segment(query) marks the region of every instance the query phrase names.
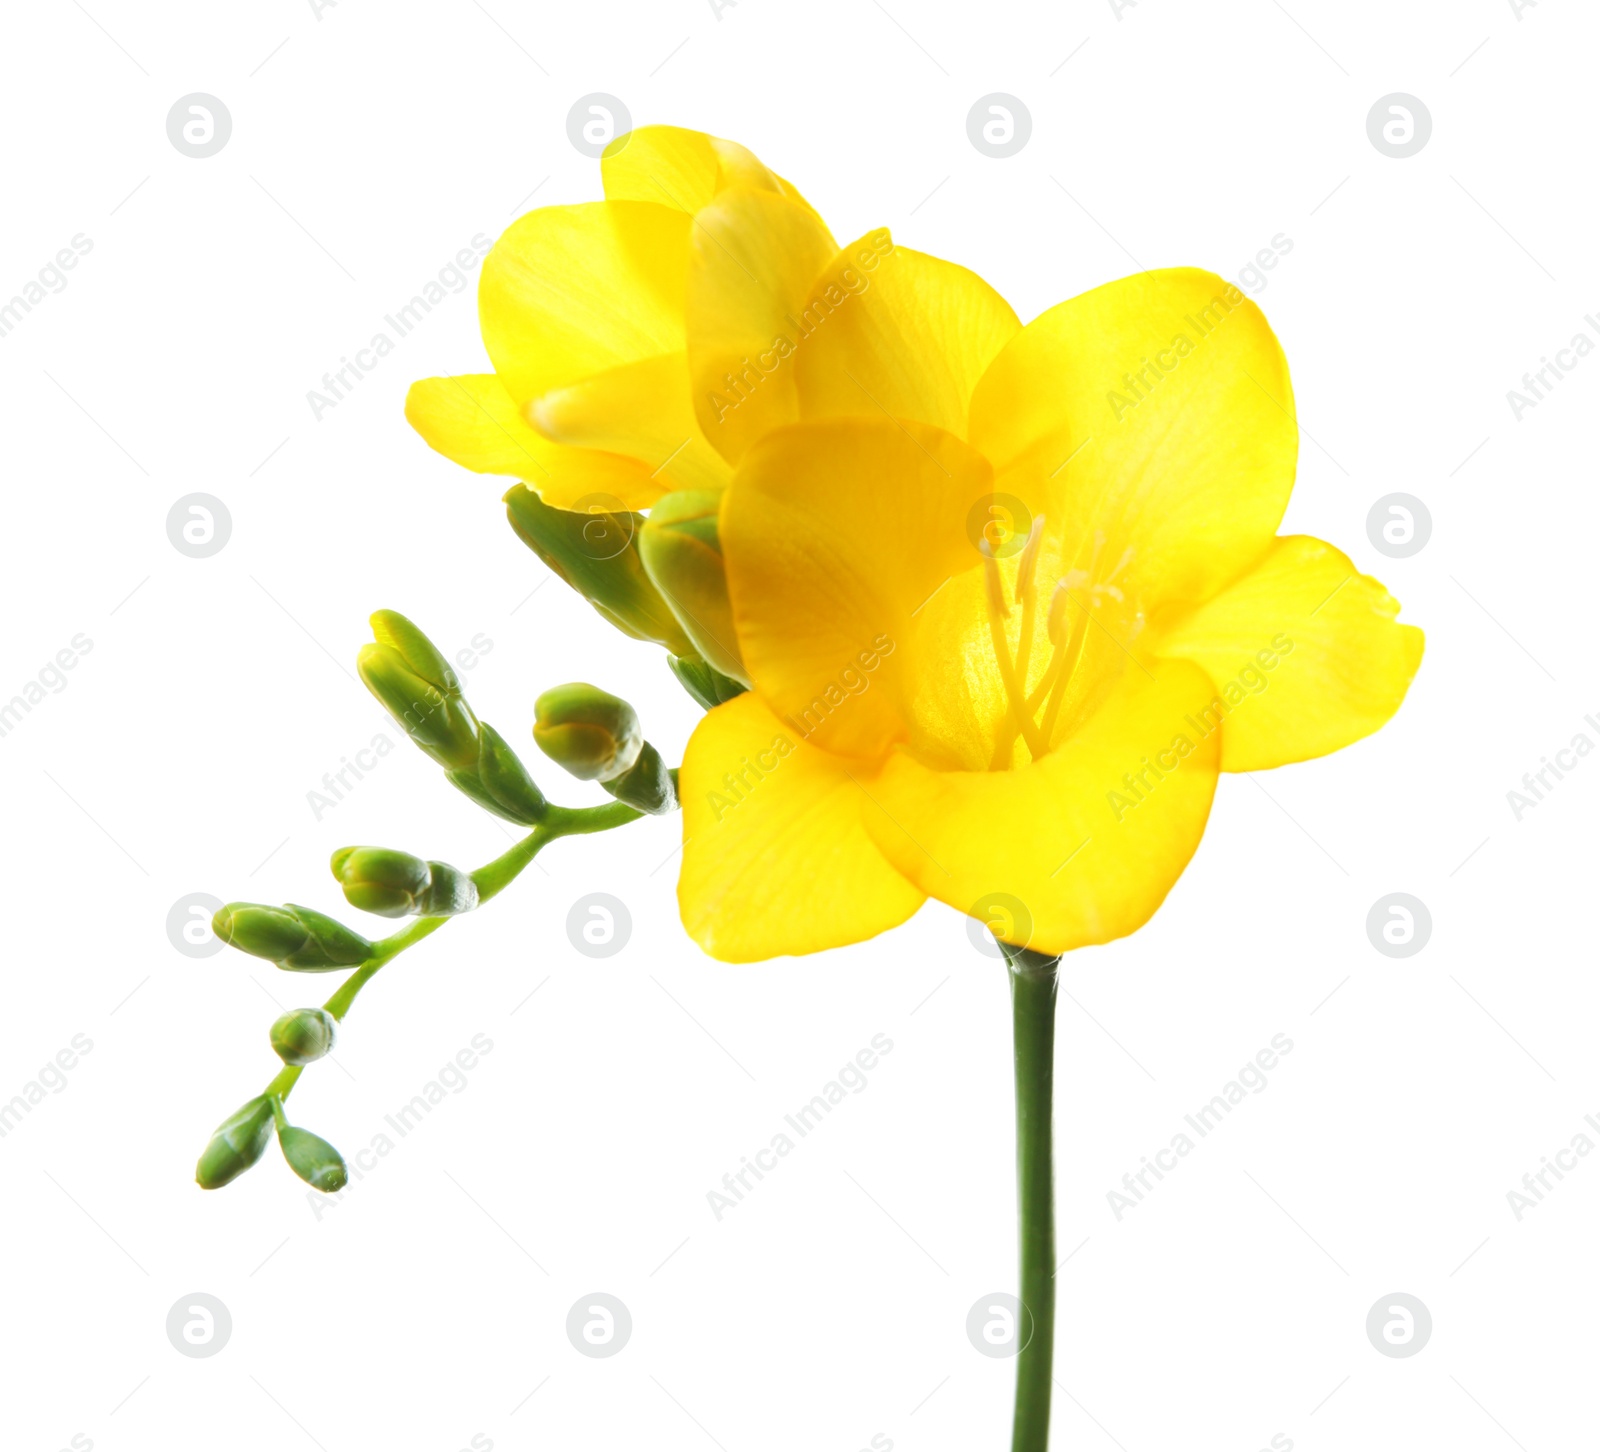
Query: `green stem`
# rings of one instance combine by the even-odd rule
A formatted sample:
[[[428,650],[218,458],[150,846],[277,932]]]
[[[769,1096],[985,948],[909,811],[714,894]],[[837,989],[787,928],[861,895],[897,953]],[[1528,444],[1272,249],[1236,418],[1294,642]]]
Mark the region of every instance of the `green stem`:
[[[1018,1356],[1012,1452],[1047,1452],[1051,1401],[1055,1299],[1055,1257],[1052,1113],[1054,1024],[1059,959],[1002,944],[1009,962],[1013,1018],[1016,1105],[1020,1260],[1020,1298],[1028,1314],[1018,1332],[1029,1337]]]
[[[470,875],[478,890],[480,906],[512,883],[546,844],[562,837],[609,830],[638,818],[643,814],[621,803],[610,803],[590,808],[567,808],[551,805],[544,822],[503,854]],[[424,916],[373,944],[373,955],[366,959],[322,1006],[336,1020],[341,1021],[365,985],[393,958],[451,921],[450,916]],[[275,1099],[275,1113],[281,1113],[281,1102],[286,1099],[298,1080],[305,1066],[285,1066],[271,1081],[264,1092]]]

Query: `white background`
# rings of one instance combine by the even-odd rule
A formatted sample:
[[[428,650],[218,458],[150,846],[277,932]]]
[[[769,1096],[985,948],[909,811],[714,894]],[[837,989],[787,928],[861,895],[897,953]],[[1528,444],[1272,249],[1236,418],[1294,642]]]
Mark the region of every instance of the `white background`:
[[[1287,529],[1329,537],[1390,586],[1429,643],[1412,695],[1390,728],[1334,758],[1222,785],[1200,854],[1150,927],[1064,965],[1057,1066],[1061,1272],[1056,1447],[1156,1449],[1569,1449],[1592,1440],[1600,1155],[1515,1220],[1506,1195],[1598,1113],[1591,757],[1518,822],[1505,794],[1600,712],[1594,649],[1594,357],[1517,422],[1505,395],[1596,312],[1593,68],[1600,19],[1574,1],[1332,2],[933,7],[897,0],[531,6],[523,0],[149,5],[54,0],[6,18],[4,297],[82,232],[94,248],[0,345],[7,509],[0,698],[10,699],[79,631],[94,647],[0,745],[8,932],[0,1097],[10,1097],[80,1032],[94,1048],[3,1141],[6,1448],[415,1450],[646,1446],[667,1449],[1003,1449],[1014,1366],[977,1355],[963,1330],[972,1303],[1015,1284],[1009,1026],[1005,977],[937,903],[890,937],[822,957],[734,969],[704,959],[675,920],[676,818],[554,846],[511,894],[399,960],[360,999],[335,1059],[306,1074],[292,1112],[352,1155],[477,1032],[495,1046],[444,1105],[319,1219],[277,1154],[221,1194],[197,1191],[191,1168],[213,1125],[270,1077],[269,1020],[332,989],[231,952],[195,960],[168,944],[167,910],[190,893],[343,909],[325,862],[344,843],[387,843],[474,867],[507,838],[407,746],[317,820],[306,793],[390,724],[350,674],[370,609],[401,608],[452,651],[482,632],[493,648],[466,677],[472,704],[520,747],[541,688],[583,677],[628,694],[671,761],[698,715],[651,648],[629,646],[543,570],[503,522],[500,487],[428,452],[400,414],[412,378],[482,368],[471,286],[447,301],[319,422],[305,395],[461,249],[532,205],[598,197],[598,167],[567,142],[566,113],[587,92],[621,96],[634,117],[737,137],[802,188],[844,240],[877,225],[990,278],[1023,316],[1137,267],[1198,263],[1232,277],[1280,232],[1294,242],[1258,298],[1288,351],[1306,437]],[[878,1032],[895,1042],[868,1084],[719,1224],[705,1195]],[[1106,1195],[1278,1032],[1295,1043],[1267,1084],[1119,1223]],[[609,961],[579,956],[563,926],[573,901],[601,889],[629,904],[633,939]],[[612,1360],[579,1357],[563,1332],[568,1307],[592,1290],[622,1298],[635,1332]],[[1381,1357],[1363,1329],[1370,1305],[1395,1290],[1422,1298],[1435,1330],[1417,1357]],[[1022,98],[1035,128],[1019,156],[996,162],[967,142],[967,110],[996,90]],[[1396,490],[1427,502],[1434,536],[1413,558],[1388,560],[1367,541],[1368,508]],[[221,1355],[188,1360],[165,1337],[168,1308],[194,1290],[220,1297],[234,1321]],[[196,561],[167,542],[167,510],[195,490],[224,499],[234,531],[222,553]],[[1421,97],[1435,129],[1418,156],[1393,161],[1367,140],[1368,108],[1395,90]],[[1398,890],[1429,905],[1433,938],[1414,958],[1382,957],[1366,938],[1368,908]],[[226,102],[234,134],[209,160],[180,155],[164,131],[169,107],[195,90]],[[589,799],[543,764],[553,795]]]

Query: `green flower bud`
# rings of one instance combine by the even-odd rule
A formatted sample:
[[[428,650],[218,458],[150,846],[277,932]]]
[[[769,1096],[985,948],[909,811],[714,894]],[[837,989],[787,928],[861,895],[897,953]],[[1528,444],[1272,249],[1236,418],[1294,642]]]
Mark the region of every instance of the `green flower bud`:
[[[630,703],[581,681],[556,687],[544,692],[535,702],[534,740],[543,752],[574,776],[582,780],[609,781],[633,768],[644,742],[638,717]]]
[[[720,674],[749,685],[735,630],[719,536],[718,515],[722,496],[720,491],[680,491],[658,501],[639,536],[638,547],[647,575],[668,603],[699,655]]]
[[[678,657],[668,655],[668,664],[674,675],[689,693],[704,709],[709,710],[745,692],[747,688],[741,683],[721,674],[704,661],[696,657]]]
[[[357,662],[362,681],[422,750],[448,769],[474,766],[478,755],[477,720],[461,694],[459,679],[432,642],[410,621],[393,611],[378,611],[370,619],[377,643],[362,646]]]
[[[692,654],[694,649],[676,618],[645,572],[636,546],[644,516],[630,512],[580,512],[557,509],[545,504],[532,489],[520,484],[504,495],[509,521],[520,538],[550,570],[585,598],[603,617],[630,637],[661,644],[675,655]]]
[[[475,719],[464,701],[446,695],[431,683],[411,672],[397,653],[382,645],[368,644],[357,655],[358,672],[364,683],[400,726],[423,751],[446,768],[472,764],[477,754]]]
[[[297,1175],[314,1189],[324,1193],[334,1193],[344,1188],[348,1178],[347,1167],[339,1152],[329,1143],[307,1130],[285,1125],[279,1129],[279,1140],[286,1160]]]
[[[645,742],[634,766],[625,774],[601,784],[612,796],[639,811],[653,815],[668,814],[677,808],[676,772],[668,769],[656,748]]]
[[[379,610],[368,618],[377,643],[396,652],[412,672],[434,686],[443,693],[459,697],[462,693],[459,678],[443,655],[426,635],[409,619],[395,611]]]
[[[386,917],[401,917],[417,911],[417,901],[426,896],[431,883],[428,863],[407,853],[374,847],[345,847],[334,853],[330,863],[333,874],[339,881],[347,901],[354,907]]]
[[[443,863],[426,861],[406,853],[378,847],[345,847],[332,855],[332,873],[341,883],[346,899],[354,906],[388,918],[410,915],[452,915],[473,910],[478,905],[478,892],[469,875]]]
[[[213,932],[220,940],[253,955],[274,961],[280,968],[303,971],[327,971],[359,965],[372,955],[373,943],[329,917],[308,908],[290,904],[279,907],[247,903],[226,904],[212,919]]]
[[[262,1094],[244,1104],[218,1127],[197,1163],[195,1178],[202,1189],[214,1189],[224,1186],[255,1164],[263,1155],[272,1133],[273,1121],[272,1099]]]
[[[325,1010],[319,1007],[308,1007],[287,1012],[274,1021],[270,1030],[270,1039],[273,1049],[284,1063],[293,1066],[303,1066],[315,1062],[331,1052],[336,1040],[336,1020]]]

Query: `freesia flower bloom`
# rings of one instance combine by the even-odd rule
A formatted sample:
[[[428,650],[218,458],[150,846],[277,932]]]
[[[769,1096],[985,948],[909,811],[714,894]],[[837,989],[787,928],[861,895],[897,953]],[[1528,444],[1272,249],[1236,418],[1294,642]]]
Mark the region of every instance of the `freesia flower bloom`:
[[[1395,622],[1399,604],[1329,543],[1276,533],[1293,485],[1298,435],[1285,360],[1259,309],[1221,278],[1191,269],[1141,273],[1060,304],[1023,328],[1000,296],[966,269],[896,247],[794,358],[798,420],[763,435],[743,456],[720,507],[721,540],[739,649],[754,689],[710,712],[695,731],[681,770],[685,839],[679,894],[684,924],[710,954],[734,961],[814,951],[866,938],[906,920],[928,896],[981,916],[999,895],[1007,939],[1049,955],[1129,934],[1150,918],[1199,845],[1220,771],[1256,771],[1329,753],[1376,730],[1398,709],[1421,658],[1422,632]]]
[[[693,735],[680,772],[685,837],[679,894],[684,925],[710,954],[739,962],[857,942],[906,920],[928,896],[983,917],[998,903],[1007,939],[1049,955],[1129,934],[1149,919],[1198,847],[1220,771],[1254,771],[1326,754],[1377,730],[1398,708],[1421,658],[1422,633],[1397,623],[1398,603],[1329,543],[1277,533],[1293,483],[1298,439],[1286,362],[1258,307],[1215,275],[1191,269],[1144,272],[1058,305],[1024,327],[999,294],[967,269],[899,246],[880,228],[841,248],[799,193],[742,147],[695,132],[652,126],[615,141],[602,161],[605,202],[541,209],[514,223],[484,263],[479,317],[494,373],[426,380],[412,387],[406,414],[430,445],[472,470],[520,477],[552,507],[647,509],[672,494],[648,529],[642,563],[702,657],[753,688],[709,712]]]
[[[422,380],[409,391],[406,417],[432,447],[471,470],[522,478],[550,505],[571,509],[597,498],[641,510],[672,490],[721,488],[730,476],[729,429],[710,442],[702,423],[717,417],[709,395],[724,388],[746,352],[769,344],[787,312],[800,310],[813,280],[838,249],[826,227],[799,192],[740,145],[673,127],[646,127],[613,141],[601,163],[606,201],[536,209],[512,224],[486,259],[479,289],[480,324],[494,373]],[[793,401],[793,374],[777,379],[769,391]]]

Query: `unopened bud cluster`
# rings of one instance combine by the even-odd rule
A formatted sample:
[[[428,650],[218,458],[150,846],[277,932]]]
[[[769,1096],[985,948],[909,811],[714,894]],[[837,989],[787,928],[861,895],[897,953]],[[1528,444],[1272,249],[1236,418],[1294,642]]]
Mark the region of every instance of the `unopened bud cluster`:
[[[392,611],[377,611],[370,619],[376,642],[364,646],[358,656],[358,670],[366,686],[419,747],[443,767],[452,784],[488,810],[519,825],[536,826],[548,810],[545,799],[513,751],[493,728],[479,721],[464,698],[458,676],[428,637],[404,616]]]
[[[506,496],[514,525],[547,562],[627,633],[666,644],[673,673],[707,710],[744,690],[741,662],[715,648],[724,628],[732,639],[717,543],[715,497],[679,497],[648,543],[649,572],[637,546],[642,516],[581,514],[551,509],[525,488]],[[545,824],[552,810],[518,757],[499,734],[473,714],[454,670],[426,635],[402,615],[383,610],[370,617],[375,640],[360,651],[359,674],[376,698],[458,789],[488,810],[525,827]],[[343,1189],[348,1171],[338,1150],[314,1133],[288,1123],[283,1101],[302,1069],[326,1057],[334,1047],[337,1021],[328,1008],[299,1008],[283,1014],[270,1026],[270,1045],[285,1067],[264,1093],[245,1103],[216,1129],[196,1165],[196,1180],[206,1190],[225,1186],[260,1160],[275,1132],[287,1164],[309,1185],[325,1194]],[[676,775],[644,736],[637,713],[629,702],[584,682],[548,690],[537,701],[533,737],[542,751],[578,779],[595,782],[639,813],[663,814],[677,807]],[[382,846],[348,846],[333,853],[330,867],[349,905],[382,917],[440,918],[470,912],[505,884],[495,871],[512,853],[472,875],[447,864]],[[295,972],[366,968],[328,1003],[348,1005],[352,991],[394,952],[400,935],[379,945],[327,915],[302,905],[234,902],[216,911],[212,926],[218,940]],[[669,607],[655,576],[693,605],[692,611]],[[538,831],[518,848],[524,864],[541,840]],[[691,633],[680,622],[691,614],[709,623]]]

